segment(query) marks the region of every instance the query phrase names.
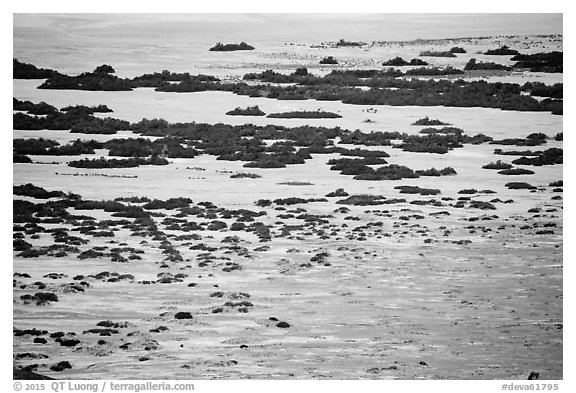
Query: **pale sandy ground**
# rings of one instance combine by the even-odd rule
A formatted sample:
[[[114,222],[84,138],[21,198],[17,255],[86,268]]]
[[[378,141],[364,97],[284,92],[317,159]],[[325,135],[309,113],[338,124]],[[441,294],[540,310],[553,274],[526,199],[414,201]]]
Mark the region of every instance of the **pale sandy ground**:
[[[134,274],[136,280],[111,283],[88,279],[92,287],[80,294],[57,292],[61,301],[42,307],[20,304],[19,295],[35,292],[33,287],[14,291],[14,327],[75,332],[82,343],[75,350],[52,344],[34,344],[29,336],[14,338],[14,353],[30,352],[48,354],[49,359],[19,360],[17,364],[40,364],[38,371],[57,378],[133,378],[198,379],[207,378],[338,378],[342,379],[389,378],[525,379],[530,370],[539,371],[543,379],[562,379],[562,241],[560,229],[554,236],[536,236],[517,227],[536,222],[562,222],[556,212],[539,219],[509,218],[471,223],[455,217],[480,215],[478,211],[467,211],[442,219],[426,216],[433,209],[387,205],[393,218],[383,218],[358,206],[347,214],[361,217],[361,222],[348,222],[350,228],[320,242],[316,235],[295,232],[298,238],[273,240],[270,251],[258,252],[254,238],[240,232],[251,257],[227,253],[220,240],[231,233],[202,233],[204,244],[220,247],[212,255],[217,263],[200,269],[195,259],[200,252],[178,247],[187,261],[158,268],[162,257],[155,241],[142,247],[140,239],[118,233],[114,240],[145,251],[144,260],[122,264],[102,259],[80,261],[73,258],[14,259],[14,271],[32,275],[30,279],[18,279],[18,283],[47,282],[49,286],[69,282],[76,274],[94,274],[104,271]],[[102,320],[127,321],[132,324],[111,338],[81,333]],[[224,313],[214,314],[210,310],[223,304],[231,293],[248,292],[253,305],[246,314],[226,306]],[[368,242],[344,239],[354,226],[382,219],[384,238],[368,230]],[[136,281],[153,280],[158,272],[189,274],[183,283],[143,285]],[[313,263],[311,268],[299,267],[318,251],[328,251],[330,266]],[[244,269],[224,274],[218,257],[230,257]],[[68,359],[74,369],[56,373],[47,370],[47,366]],[[303,206],[314,213],[329,213],[336,205],[321,203]],[[399,215],[425,214],[427,219],[408,222],[397,221]],[[174,320],[177,311],[190,311],[194,317],[191,321]],[[479,228],[473,235],[463,228],[469,224],[494,231],[483,234]],[[281,330],[268,320],[272,316],[292,326]],[[41,278],[52,271],[68,275],[60,280]],[[167,332],[150,334],[149,329],[167,325]],[[451,240],[472,240],[469,246],[451,244]],[[334,225],[339,229],[343,214],[335,214]],[[209,297],[215,291],[225,292],[224,298]],[[443,237],[441,226],[447,227],[453,233]],[[107,244],[96,238],[88,245]],[[435,239],[425,246],[423,238]],[[130,350],[118,348],[128,342]],[[263,222],[272,222],[272,217],[265,217]],[[152,343],[158,348],[145,350]],[[97,346],[98,338],[107,342]],[[496,231],[501,224],[508,229]],[[186,287],[192,281],[197,287]]]
[[[72,254],[64,258],[14,258],[14,272],[29,273],[30,278],[15,277],[13,326],[20,329],[34,328],[75,333],[81,342],[75,349],[62,347],[48,337],[48,344],[33,344],[31,336],[14,337],[13,354],[28,352],[49,355],[48,359],[15,359],[15,365],[40,364],[37,372],[57,378],[92,379],[326,378],[355,379],[371,378],[390,379],[525,379],[531,370],[539,372],[541,380],[563,378],[562,200],[554,200],[549,183],[563,178],[563,165],[528,167],[537,173],[527,176],[504,176],[480,167],[499,158],[509,162],[513,157],[493,155],[494,148],[525,149],[486,144],[455,149],[444,155],[408,153],[389,147],[382,148],[392,156],[387,161],[418,169],[454,167],[459,175],[439,178],[424,177],[393,182],[355,181],[330,169],[325,161],[338,155],[316,155],[305,164],[279,169],[242,168],[242,162],[218,161],[212,156],[170,160],[170,166],[99,170],[74,169],[64,164],[75,157],[31,157],[46,164],[13,164],[14,185],[30,183],[52,190],[73,191],[88,199],[110,199],[122,196],[147,196],[152,198],[189,197],[196,203],[210,200],[220,207],[265,210],[268,214],[256,220],[274,226],[272,243],[259,243],[253,233],[200,231],[203,240],[186,242],[171,240],[186,261],[159,267],[164,256],[157,241],[131,236],[127,229],[117,231],[114,240],[144,250],[143,260],[117,264],[108,258],[79,260]],[[350,129],[419,132],[411,123],[425,115],[452,123],[470,135],[481,132],[494,138],[521,137],[539,131],[551,136],[562,131],[562,117],[547,113],[517,112],[480,108],[357,106],[336,102],[282,101],[243,97],[221,92],[176,94],[140,89],[130,92],[92,92],[39,90],[35,88],[42,81],[14,81],[14,98],[44,101],[56,106],[105,104],[115,111],[109,115],[131,121],[159,117],[172,121],[339,126]],[[285,207],[288,211],[300,207],[312,214],[333,214],[329,224],[292,231],[292,237],[279,237],[283,225],[303,225],[303,220],[277,218],[283,211],[254,206],[256,199],[293,197],[318,198],[340,187],[352,194],[365,193],[410,200],[431,198],[399,194],[396,185],[416,185],[442,189],[441,197],[457,198],[463,188],[492,189],[497,194],[473,196],[475,200],[514,199],[514,204],[496,203],[497,210],[487,211],[399,204],[350,208],[350,213],[335,213],[335,200]],[[247,63],[294,64],[290,57],[340,53],[365,62],[420,53],[421,47],[324,50],[297,46],[283,59],[280,50],[229,55],[222,65],[210,58],[195,60],[207,73],[245,73]],[[226,110],[255,104],[266,112],[321,109],[341,113],[342,120],[294,120],[225,116]],[[71,282],[73,276],[95,274],[104,271],[134,274],[134,281],[105,282],[87,278],[91,286],[83,293],[67,293],[58,285]],[[127,131],[111,136],[71,134],[66,131],[13,131],[13,137],[46,137],[64,143],[77,138],[103,140],[133,135]],[[20,295],[37,292],[30,284],[43,280],[61,299],[45,307],[22,303]],[[82,333],[103,320],[131,323],[117,334],[107,337]],[[239,292],[249,293],[253,305],[246,314],[226,306],[223,313],[211,313]],[[188,274],[182,283],[144,285],[137,282],[154,279],[163,272]],[[219,248],[212,253],[214,263],[199,268],[197,257],[204,252],[188,248],[200,242]],[[505,182],[526,181],[543,189],[533,192],[506,189]],[[302,267],[315,253],[327,251],[329,266],[312,262],[312,267]],[[91,241],[81,251],[97,245],[117,247],[107,239],[81,235]],[[229,179],[230,174],[242,171],[260,174],[261,179]],[[129,69],[135,74],[162,69],[150,62]],[[36,246],[51,245],[52,236],[42,233],[39,239],[25,239]],[[230,234],[244,239],[236,250],[221,241]],[[57,373],[48,367],[64,359],[74,368]],[[553,235],[534,234],[545,223],[557,224]],[[359,240],[357,227],[380,221],[382,226],[362,229],[368,240]],[[221,271],[227,260],[240,264],[243,270]],[[175,320],[175,312],[191,311],[193,320]],[[97,174],[138,176],[134,179],[74,175]],[[290,329],[277,328],[269,317],[290,323]],[[105,212],[81,211],[100,219],[112,218]],[[470,222],[468,218],[497,214],[495,219]],[[563,146],[561,142],[551,141],[532,150]],[[55,280],[42,277],[52,271],[68,276]],[[185,64],[176,62],[171,71],[189,71]],[[311,182],[306,186],[279,185],[288,181]],[[541,216],[526,213],[532,207],[542,208]],[[167,332],[151,333],[150,328],[168,326]],[[121,70],[120,55],[108,61]],[[216,290],[224,293],[223,298],[209,297]],[[450,216],[429,216],[444,209]],[[560,74],[549,78],[549,82],[562,81]],[[425,219],[400,219],[415,214]],[[343,220],[347,216],[359,217],[359,221]],[[451,243],[470,239],[470,245]],[[321,229],[330,239],[319,239]],[[376,123],[362,123],[368,117]],[[255,250],[265,244],[269,250]],[[444,49],[440,44],[428,49]]]

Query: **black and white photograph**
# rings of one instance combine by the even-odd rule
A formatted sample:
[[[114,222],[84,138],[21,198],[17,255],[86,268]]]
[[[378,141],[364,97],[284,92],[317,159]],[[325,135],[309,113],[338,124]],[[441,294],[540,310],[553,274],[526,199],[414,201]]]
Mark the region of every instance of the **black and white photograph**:
[[[555,391],[570,371],[564,367],[563,160],[563,14],[558,12],[506,13],[386,13],[384,9],[331,13],[329,6],[314,14],[299,6],[293,13],[247,11],[143,13],[105,12],[13,12],[12,17],[12,358],[13,380],[114,381],[126,391],[130,380],[179,383],[179,391],[203,390],[186,381],[244,380],[269,381],[377,380],[382,392],[388,381],[451,380],[511,381],[532,390]]]

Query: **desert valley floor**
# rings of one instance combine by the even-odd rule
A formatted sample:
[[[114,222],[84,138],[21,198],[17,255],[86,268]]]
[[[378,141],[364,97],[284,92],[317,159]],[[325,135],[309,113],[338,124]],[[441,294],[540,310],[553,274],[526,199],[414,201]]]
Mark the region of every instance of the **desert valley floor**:
[[[67,165],[74,160],[111,157],[107,142],[119,138],[157,140],[161,137],[124,128],[113,134],[72,132],[68,129],[13,129],[13,141],[43,138],[63,146],[79,140],[102,143],[92,153],[77,155],[28,154],[31,162],[14,163],[13,344],[14,366],[58,379],[525,379],[534,371],[543,379],[563,379],[563,208],[562,193],[563,165],[516,165],[524,174],[502,174],[482,167],[499,159],[507,163],[520,157],[495,154],[495,150],[562,151],[562,115],[544,111],[521,111],[482,107],[347,104],[340,101],[286,100],[235,94],[229,91],[170,92],[142,86],[128,91],[37,89],[46,79],[13,79],[13,97],[19,101],[44,102],[55,107],[106,105],[113,112],[93,114],[97,118],[111,117],[134,123],[146,119],[253,127],[258,133],[265,126],[338,128],[367,134],[376,131],[421,135],[426,126],[412,125],[421,118],[438,119],[468,135],[483,134],[493,142],[463,143],[442,154],[398,149],[399,139],[388,145],[348,143],[347,134],[327,138],[331,147],[367,152],[386,152],[386,162],[421,171],[451,167],[455,173],[447,176],[418,176],[393,180],[359,180],[331,168],[329,161],[343,158],[346,152],[311,153],[304,163],[277,168],[245,167],[247,161],[219,159],[208,153],[189,158],[164,156],[169,164],[116,168],[84,168]],[[463,46],[467,52],[452,58],[424,58],[434,66],[462,68],[472,58],[512,65],[511,57],[483,55],[485,50],[506,45],[523,53],[562,51],[562,36],[534,36],[411,42],[342,47],[279,43],[251,51],[226,54],[203,52],[194,64],[157,65],[118,58],[97,59],[97,52],[86,52],[86,64],[70,63],[70,70],[43,62],[43,53],[15,56],[21,61],[75,75],[107,62],[119,76],[130,77],[167,68],[171,71],[212,75],[230,83],[242,80],[242,75],[271,69],[287,75],[300,66],[321,77],[335,70],[382,69],[381,62],[399,56],[410,60],[426,50]],[[562,74],[513,70],[493,72],[465,72],[463,80],[511,83],[539,82],[548,86],[562,82]],[[339,118],[295,119],[226,115],[230,110],[255,106],[266,113],[322,111],[338,114]],[[261,140],[267,148],[293,143],[285,136]],[[538,140],[538,146],[495,142],[507,139]],[[319,60],[329,55],[339,59],[339,65],[318,65]]]

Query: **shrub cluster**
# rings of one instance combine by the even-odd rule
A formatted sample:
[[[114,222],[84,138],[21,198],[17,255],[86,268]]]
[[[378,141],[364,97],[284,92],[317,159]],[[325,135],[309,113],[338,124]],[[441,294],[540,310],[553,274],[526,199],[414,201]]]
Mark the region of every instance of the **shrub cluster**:
[[[233,110],[226,112],[226,115],[239,116],[263,116],[267,114],[261,110],[260,110],[258,106],[251,106],[253,107],[248,107],[243,109],[238,107]]]
[[[30,183],[18,186],[13,186],[13,194],[21,196],[27,196],[39,199],[58,198],[66,198],[67,194],[61,191],[48,191],[41,187],[36,186]]]
[[[42,79],[54,77],[60,75],[57,71],[49,69],[39,68],[31,64],[24,63],[14,58],[13,61],[13,79]]]
[[[337,71],[322,77],[317,77],[301,71],[288,75],[279,74],[269,70],[267,78],[275,82],[290,82],[296,84],[288,86],[250,85],[243,83],[224,83],[206,76],[194,76],[179,74],[174,77],[179,83],[170,83],[161,77],[143,79],[121,79],[107,72],[98,72],[84,73],[76,77],[64,76],[50,77],[41,88],[95,90],[127,90],[144,85],[155,87],[157,91],[186,92],[203,91],[228,91],[236,94],[254,97],[264,97],[285,100],[302,100],[306,99],[327,100],[338,100],[346,103],[368,105],[409,105],[426,106],[435,105],[465,107],[474,106],[526,111],[550,111],[554,114],[562,114],[562,103],[557,100],[547,100],[539,101],[529,96],[522,95],[518,85],[507,83],[489,83],[485,81],[467,82],[463,80],[421,80],[414,78],[410,80],[395,77],[405,75],[399,70],[390,69],[386,70],[355,70]],[[447,73],[446,69],[431,71],[416,70],[411,72],[416,74],[439,75]],[[333,64],[338,61],[328,56],[323,62]],[[246,74],[245,79],[266,79]],[[355,87],[361,86],[370,87],[366,91]],[[449,69],[448,73],[461,72]],[[445,52],[452,56],[456,56],[450,52]],[[166,78],[170,78],[169,72]]]
[[[431,119],[427,116],[424,116],[426,117],[420,119],[413,123],[412,124],[412,125],[423,126],[432,126],[447,125],[451,125],[448,123],[442,122],[441,120],[437,119]]]
[[[514,50],[505,45],[501,47],[496,49],[492,49],[488,50],[483,54],[487,55],[511,56],[518,55],[520,53],[516,50]]]
[[[497,170],[510,169],[514,166],[513,165],[500,161],[502,160],[497,160],[496,162],[492,162],[481,167],[484,169],[492,169]]]
[[[456,55],[451,51],[423,51],[418,55],[421,57],[456,57]]]
[[[426,66],[429,64],[428,63],[420,59],[413,59],[409,61],[407,61],[400,57],[397,57],[386,61],[381,65],[386,66],[391,66],[395,67],[402,66]]]
[[[509,189],[525,189],[534,190],[538,188],[526,182],[525,182],[510,182],[505,184],[505,186]]]
[[[539,154],[533,158],[528,158],[524,156],[520,158],[513,160],[512,163],[518,165],[528,165],[539,166],[546,165],[563,164],[563,149],[559,148],[551,148],[541,152],[538,152]]]
[[[563,73],[563,52],[554,51],[548,53],[526,54],[518,54],[510,59],[518,62],[512,67],[517,68],[528,68],[532,72]]]
[[[252,46],[242,41],[238,44],[223,44],[219,42],[209,49],[209,51],[229,51],[248,50],[252,50],[256,49]]]
[[[426,68],[427,67],[415,68],[406,71],[405,74],[407,76],[438,76],[453,75],[462,74],[465,72],[452,66],[448,66],[443,68],[436,67],[432,67]]]
[[[60,147],[57,141],[40,138],[37,139],[33,138],[26,139],[18,138],[13,140],[13,150],[15,154],[48,155],[56,155],[54,156],[69,155],[94,154],[95,153],[94,149],[99,149],[103,147],[103,144],[94,140],[86,141],[77,140],[67,145],[61,146]]]
[[[317,110],[315,111],[294,111],[278,113],[271,113],[266,116],[269,118],[284,118],[288,119],[293,118],[318,119],[323,118],[341,118],[342,116],[336,113],[324,111]]]
[[[320,60],[319,64],[324,64],[333,65],[338,64],[338,61],[331,56],[327,56],[329,57],[326,57],[321,60]]]
[[[400,193],[407,194],[433,195],[437,195],[441,192],[439,189],[421,188],[418,186],[397,186],[393,188],[400,190]]]
[[[466,50],[464,48],[455,46],[456,47],[452,47],[450,50],[451,53],[466,53]]]
[[[113,168],[128,168],[137,167],[141,165],[168,165],[169,161],[164,158],[153,156],[149,158],[140,158],[136,157],[125,159],[107,159],[103,157],[96,159],[90,159],[86,158],[82,160],[70,161],[67,166],[78,168],[94,169]]]
[[[467,71],[470,70],[502,70],[509,71],[513,68],[508,66],[492,62],[479,62],[477,63],[475,58],[471,58],[468,62],[463,69]]]
[[[499,174],[506,175],[529,175],[534,174],[534,171],[529,170],[522,168],[509,168],[511,169],[506,169],[498,171]]]

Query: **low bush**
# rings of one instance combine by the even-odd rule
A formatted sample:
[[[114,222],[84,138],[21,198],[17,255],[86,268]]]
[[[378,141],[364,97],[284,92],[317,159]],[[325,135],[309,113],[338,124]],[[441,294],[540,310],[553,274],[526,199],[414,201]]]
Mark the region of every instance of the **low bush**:
[[[237,173],[230,176],[230,178],[260,178],[263,177],[259,175],[254,173],[248,173],[240,172],[242,173]]]
[[[237,116],[263,116],[267,114],[261,110],[260,110],[258,106],[251,106],[253,107],[248,107],[244,109],[238,107],[233,110],[226,112],[226,115]]]
[[[331,56],[327,56],[329,57],[326,57],[321,60],[320,60],[319,64],[328,65],[333,65],[338,64],[338,61],[334,58]]]
[[[514,166],[513,165],[500,161],[502,160],[497,160],[496,162],[492,162],[481,167],[484,169],[488,169],[501,170],[510,169]]]
[[[468,62],[463,69],[467,71],[472,70],[502,70],[509,71],[513,68],[508,66],[491,62],[477,62],[475,58],[471,58]]]
[[[525,189],[534,190],[538,188],[526,182],[525,182],[510,182],[505,184],[505,186],[509,189]]]
[[[418,186],[397,186],[393,188],[396,189],[400,190],[400,193],[407,194],[433,195],[437,195],[441,193],[440,189],[421,188]]]
[[[33,197],[38,199],[59,198],[66,198],[67,194],[61,191],[48,191],[41,187],[36,186],[30,183],[18,186],[13,186],[13,194],[16,195]]]
[[[209,49],[209,51],[229,51],[248,50],[252,50],[256,49],[252,46],[242,41],[238,44],[223,44],[219,42]]]
[[[326,193],[326,197],[344,197],[349,196],[349,194],[341,188],[340,188],[336,190],[327,194]]]
[[[446,125],[450,125],[450,123],[447,123],[442,121],[438,119],[430,119],[428,116],[424,116],[426,117],[420,119],[413,123],[412,124],[412,125],[423,126],[431,126]]]
[[[279,113],[272,113],[267,115],[268,118],[283,118],[287,119],[296,118],[315,119],[328,118],[341,118],[342,116],[336,113],[324,111],[316,110],[318,111],[295,111]]]
[[[483,54],[488,55],[493,55],[508,56],[519,55],[519,52],[515,50],[511,49],[508,46],[504,45],[502,47],[495,49],[488,50]]]
[[[532,158],[522,157],[511,162],[517,165],[528,165],[539,166],[546,165],[563,164],[563,149],[557,148],[551,148],[539,153],[536,157]]]
[[[451,53],[466,53],[466,50],[464,48],[455,46],[456,47],[452,47],[450,50]]]
[[[456,57],[456,56],[453,52],[449,51],[423,51],[418,55],[421,57]]]
[[[454,168],[450,167],[445,167],[444,169],[438,170],[434,168],[432,168],[424,170],[416,170],[415,173],[420,176],[447,176],[456,175],[457,173]]]
[[[107,159],[103,157],[96,159],[87,159],[72,161],[68,162],[68,166],[76,168],[94,169],[117,168],[130,168],[137,167],[141,165],[153,165],[160,166],[169,164],[168,159],[153,156],[149,158],[137,158],[139,157],[124,159]]]
[[[498,174],[507,175],[531,175],[535,173],[534,171],[529,170],[522,168],[510,168],[512,169],[507,169],[499,171],[498,170]]]

